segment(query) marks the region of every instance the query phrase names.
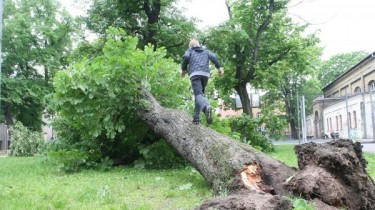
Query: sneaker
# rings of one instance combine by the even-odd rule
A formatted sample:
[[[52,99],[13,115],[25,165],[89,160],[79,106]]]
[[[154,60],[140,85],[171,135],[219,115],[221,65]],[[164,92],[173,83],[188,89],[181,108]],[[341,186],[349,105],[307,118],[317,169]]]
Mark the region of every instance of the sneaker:
[[[200,123],[200,119],[198,118],[194,118],[193,121],[194,124],[199,124]]]
[[[213,123],[212,112],[212,108],[209,106],[208,105],[205,111],[206,119],[208,124],[212,124]]]

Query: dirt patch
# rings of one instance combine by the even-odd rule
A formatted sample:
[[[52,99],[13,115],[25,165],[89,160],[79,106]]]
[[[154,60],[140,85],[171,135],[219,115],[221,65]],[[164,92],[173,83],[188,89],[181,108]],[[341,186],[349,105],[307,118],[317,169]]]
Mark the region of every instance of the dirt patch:
[[[197,208],[198,210],[206,209],[210,209],[231,210],[235,209],[252,210],[261,210],[268,209],[281,210],[292,209],[292,205],[288,199],[284,197],[276,196],[269,194],[262,194],[254,190],[248,191],[250,190],[242,190],[228,196],[214,198],[207,201]]]
[[[290,182],[289,185],[297,195],[302,195],[309,199],[317,198],[331,206],[340,207],[351,209],[375,209],[375,190],[373,180],[366,174],[366,161],[363,156],[362,151],[362,146],[359,142],[355,143],[349,140],[338,140],[322,144],[309,143],[295,146],[295,151],[298,158],[298,165],[300,169]]]

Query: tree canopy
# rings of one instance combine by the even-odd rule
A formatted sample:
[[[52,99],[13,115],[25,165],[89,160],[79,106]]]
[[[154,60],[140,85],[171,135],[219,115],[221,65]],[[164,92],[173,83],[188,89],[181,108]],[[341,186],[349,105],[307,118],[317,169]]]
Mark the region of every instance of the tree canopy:
[[[329,83],[333,82],[334,79],[338,77],[342,74],[347,71],[356,64],[367,56],[369,54],[366,52],[360,51],[356,51],[358,52],[343,53],[332,56],[330,59],[323,61],[319,68],[319,79],[322,83],[322,88],[329,84]]]
[[[241,99],[243,112],[252,116],[252,106],[246,86],[249,83],[256,88],[268,90],[280,88],[280,82],[285,75],[285,71],[299,71],[294,68],[301,68],[297,63],[305,58],[304,54],[309,53],[303,48],[307,45],[312,45],[316,44],[315,38],[303,35],[305,27],[295,25],[287,15],[287,10],[286,6],[289,1],[260,0],[248,2],[250,1],[237,1],[227,1],[228,11],[230,11],[231,20],[216,28],[212,28],[204,40],[207,45],[219,54],[224,61],[227,70],[226,76],[217,82],[218,86],[223,90],[223,95],[235,89]]]
[[[139,38],[138,47],[142,48],[148,44],[152,44],[155,49],[159,47],[165,47],[168,56],[173,58],[179,60],[187,46],[188,41],[196,30],[194,23],[183,16],[181,10],[176,7],[176,0],[118,0],[114,1],[100,0],[94,0],[92,5],[88,11],[88,16],[84,20],[88,29],[104,37],[107,28],[111,26],[124,29],[129,35],[136,36]]]
[[[2,81],[1,101],[2,115],[4,115],[6,123],[12,125],[14,119],[21,121],[24,125],[37,130],[41,129],[42,120],[41,116],[45,106],[44,96],[51,92],[50,86],[52,78],[57,70],[61,69],[67,65],[66,58],[71,48],[71,36],[74,31],[74,22],[68,13],[64,10],[60,10],[60,6],[56,0],[52,0],[40,1],[36,0],[22,1],[6,0],[4,4],[3,46]]]
[[[185,105],[185,100],[190,94],[186,80],[181,80],[175,63],[171,59],[165,58],[167,51],[163,48],[155,48],[151,45],[147,45],[143,50],[137,48],[138,38],[128,35],[121,29],[111,28],[107,30],[108,35],[103,50],[103,54],[93,58],[83,59],[71,66],[65,71],[59,72],[54,79],[54,86],[55,90],[54,99],[56,110],[59,114],[59,133],[60,141],[64,141],[73,147],[84,147],[86,151],[92,151],[98,157],[110,156],[112,158],[120,157],[129,161],[134,161],[134,155],[139,149],[137,145],[148,139],[147,134],[148,130],[137,116],[138,107],[148,105],[139,96],[140,88],[148,89],[165,107],[176,107]]]

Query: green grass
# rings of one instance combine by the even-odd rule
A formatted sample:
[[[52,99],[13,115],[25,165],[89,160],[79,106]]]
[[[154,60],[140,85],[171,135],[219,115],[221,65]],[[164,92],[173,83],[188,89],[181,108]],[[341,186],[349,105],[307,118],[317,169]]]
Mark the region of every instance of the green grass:
[[[375,153],[364,153],[364,156],[368,163],[367,166],[367,172],[372,179],[374,180],[375,178]]]
[[[281,161],[287,165],[293,167],[298,167],[297,158],[294,152],[294,145],[275,145],[274,148],[274,152],[272,152],[266,153],[270,156]]]
[[[85,171],[73,174],[58,173],[54,166],[44,163],[42,157],[0,157],[0,209],[4,210],[13,209],[97,209],[134,209],[138,210],[159,209],[193,209],[204,201],[211,197],[212,193],[208,185],[196,170],[190,168],[174,170],[141,170],[128,167],[117,167],[108,172],[92,171]],[[297,167],[297,161],[293,149],[293,145],[277,145],[274,152],[268,154],[290,166]],[[365,157],[368,162],[367,169],[371,177],[375,179],[375,153],[364,153]]]
[[[170,170],[138,170],[133,168],[121,167],[116,168],[108,172],[88,171],[72,174],[63,174],[57,173],[55,168],[50,165],[42,164],[42,158],[38,157],[21,158],[8,157],[4,158],[0,158],[0,209],[140,209],[191,209],[200,204],[211,196],[210,188],[197,171],[192,169]]]

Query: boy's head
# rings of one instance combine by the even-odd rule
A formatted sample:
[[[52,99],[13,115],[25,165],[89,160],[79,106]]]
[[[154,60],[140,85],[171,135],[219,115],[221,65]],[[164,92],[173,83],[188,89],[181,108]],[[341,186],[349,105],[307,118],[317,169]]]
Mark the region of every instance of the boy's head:
[[[201,46],[199,44],[199,41],[195,39],[191,39],[189,43],[189,48],[197,47]]]

